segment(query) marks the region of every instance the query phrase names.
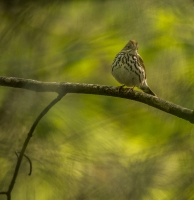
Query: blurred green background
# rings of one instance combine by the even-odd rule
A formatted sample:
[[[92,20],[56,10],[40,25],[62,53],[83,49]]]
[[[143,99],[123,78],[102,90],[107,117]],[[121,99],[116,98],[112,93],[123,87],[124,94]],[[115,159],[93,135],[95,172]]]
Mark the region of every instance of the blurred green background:
[[[193,125],[188,122],[143,104],[124,99],[101,96],[74,94],[68,94],[43,118],[36,129],[25,154],[31,158],[33,165],[32,175],[28,176],[29,164],[24,157],[12,195],[12,200],[51,200],[55,199],[74,200],[151,200],[185,200],[194,199],[194,134]],[[114,0],[60,1],[43,1],[5,0],[0,2],[0,75],[34,79],[42,81],[52,81],[89,83],[118,86],[119,84],[111,75],[111,65],[115,56],[131,38],[138,41],[140,54],[143,58],[146,66],[149,86],[160,98],[188,108],[193,109],[194,91],[194,0],[164,0],[160,1],[148,0],[124,0],[118,1]],[[17,159],[13,151],[20,151],[27,134],[34,120],[41,111],[57,95],[49,93],[37,93],[25,90],[0,87],[0,190],[4,192],[8,188]],[[5,199],[4,195],[0,199]]]

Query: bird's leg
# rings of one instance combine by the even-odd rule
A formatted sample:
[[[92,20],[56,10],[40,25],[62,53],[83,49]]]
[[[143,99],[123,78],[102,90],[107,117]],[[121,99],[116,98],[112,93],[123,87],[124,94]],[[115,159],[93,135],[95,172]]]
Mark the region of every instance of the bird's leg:
[[[124,85],[118,86],[118,92],[120,92],[120,89],[124,87],[126,85],[122,84]]]
[[[134,85],[133,87],[128,89],[127,93],[132,92],[134,91],[134,87],[135,87]]]

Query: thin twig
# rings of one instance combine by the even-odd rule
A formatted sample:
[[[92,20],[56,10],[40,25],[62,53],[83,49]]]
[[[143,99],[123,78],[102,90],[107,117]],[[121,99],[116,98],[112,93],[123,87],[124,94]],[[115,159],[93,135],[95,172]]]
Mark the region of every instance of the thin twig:
[[[32,173],[32,163],[30,158],[25,154],[23,155],[28,161],[30,166],[29,175],[28,173],[29,177]],[[17,155],[21,152],[16,152],[15,150],[15,155],[16,153],[17,157],[20,157]]]
[[[14,173],[11,181],[7,192],[0,192],[0,194],[8,195],[7,196],[7,200],[11,200],[11,193],[12,191],[17,178],[20,167],[25,151],[32,136],[35,129],[39,122],[42,118],[56,103],[60,101],[62,97],[66,95],[66,93],[59,93],[58,97],[53,100],[50,104],[46,106],[36,119],[31,127],[29,132],[25,141],[18,157],[18,158]]]

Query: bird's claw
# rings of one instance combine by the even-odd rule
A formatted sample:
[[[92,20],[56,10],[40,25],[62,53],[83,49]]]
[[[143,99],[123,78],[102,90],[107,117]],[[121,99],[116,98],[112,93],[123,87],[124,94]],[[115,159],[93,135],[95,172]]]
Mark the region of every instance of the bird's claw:
[[[122,86],[118,86],[118,93],[120,93],[120,90],[126,85],[120,85]]]
[[[127,90],[127,93],[132,92],[134,92],[134,87],[130,88]]]

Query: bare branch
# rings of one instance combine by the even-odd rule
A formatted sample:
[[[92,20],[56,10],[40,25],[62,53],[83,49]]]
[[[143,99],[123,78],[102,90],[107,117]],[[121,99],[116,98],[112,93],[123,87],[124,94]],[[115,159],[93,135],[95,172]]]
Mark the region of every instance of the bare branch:
[[[28,160],[30,168],[28,176],[29,174],[29,177],[32,173],[32,164],[31,160],[28,156],[24,154],[23,156]],[[17,152],[15,151],[16,156],[19,157],[19,155],[17,155],[21,152]]]
[[[127,93],[128,89],[121,89],[119,93],[117,88],[112,86],[107,86],[92,84],[68,83],[70,82],[43,82],[34,80],[17,78],[15,77],[0,77],[0,85],[3,86],[18,88],[30,90],[38,92],[42,92],[71,93],[77,93],[90,94],[110,96],[123,98],[138,101],[148,105],[156,108],[173,115],[186,120],[192,123],[194,123],[194,111],[180,106],[163,100],[157,97],[152,96],[142,92],[132,91]]]
[[[38,116],[34,122],[27,136],[25,141],[24,142],[23,146],[19,154],[17,162],[13,176],[9,186],[9,188],[7,192],[0,192],[0,194],[3,194],[7,196],[7,200],[11,200],[11,193],[12,191],[17,177],[20,167],[23,157],[23,156],[27,157],[25,155],[25,151],[27,147],[35,129],[37,125],[42,118],[56,103],[60,101],[63,96],[65,96],[65,93],[60,93],[57,98],[54,99],[50,104],[46,106],[43,110]]]

